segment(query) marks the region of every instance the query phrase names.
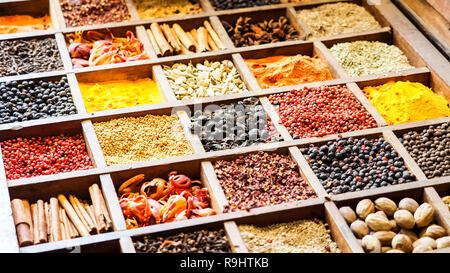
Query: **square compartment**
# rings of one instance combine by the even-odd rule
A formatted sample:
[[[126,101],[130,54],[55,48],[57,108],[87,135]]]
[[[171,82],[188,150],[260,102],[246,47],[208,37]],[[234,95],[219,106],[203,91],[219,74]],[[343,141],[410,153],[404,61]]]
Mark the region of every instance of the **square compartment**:
[[[322,185],[327,194],[330,194],[332,199],[337,198],[344,198],[348,196],[358,196],[362,194],[369,194],[372,192],[376,192],[381,191],[386,192],[393,191],[399,188],[406,187],[414,187],[421,184],[416,184],[417,180],[416,174],[412,165],[403,156],[397,145],[397,140],[394,135],[389,132],[381,133],[375,133],[364,135],[351,136],[354,140],[359,140],[364,138],[368,140],[374,140],[382,137],[386,141],[399,159],[404,163],[400,166],[396,166],[393,172],[398,168],[402,168],[404,166],[410,174],[412,181],[411,181],[400,184],[397,180],[403,177],[398,178],[384,186],[381,186],[381,176],[380,179],[379,186],[375,188],[364,189],[368,184],[373,183],[370,187],[375,186],[375,180],[369,179],[363,186],[363,188],[357,187],[360,190],[351,191],[351,184],[353,180],[358,181],[354,178],[344,185],[340,185],[343,179],[339,178],[334,179],[339,183],[337,186],[333,186],[333,179],[330,178],[331,171],[325,174],[325,178],[320,178],[318,173],[313,170],[308,155],[302,150],[310,148],[309,144],[305,144],[299,147],[302,155],[308,164],[305,167],[306,170],[314,174],[313,180]],[[320,141],[315,142],[313,147],[319,149],[321,145],[325,145],[329,142],[337,142],[336,137],[327,141]],[[336,187],[347,186],[349,189],[343,192],[333,193],[333,188],[338,188]],[[330,168],[337,168],[335,166],[320,164],[320,167],[325,167],[330,166]],[[349,166],[348,171],[356,171],[356,169]],[[329,184],[329,191],[325,188],[324,184]],[[370,162],[374,162],[374,156],[371,160],[369,157]],[[363,181],[362,180],[355,184],[354,186]],[[344,139],[348,139],[351,137],[345,137]],[[346,174],[347,178],[351,174]],[[344,147],[349,147],[349,145],[345,145]],[[426,184],[426,182],[417,182],[422,183]],[[352,173],[350,177],[354,177]],[[358,173],[357,177],[361,177]],[[397,184],[389,184],[394,182]],[[388,163],[388,166],[393,165]],[[360,178],[364,180],[365,177]],[[337,167],[341,168],[343,167],[337,166]]]
[[[307,10],[315,8],[323,5],[339,3],[339,2],[346,3],[352,3],[362,7],[370,14],[371,14],[381,27],[382,28],[376,29],[368,30],[357,32],[342,33],[335,35],[328,36],[317,38],[316,39],[324,40],[331,39],[335,39],[339,37],[350,36],[354,36],[360,34],[373,32],[382,31],[386,28],[389,28],[390,26],[389,22],[385,19],[374,5],[375,4],[368,3],[368,0],[348,0],[344,1],[320,1],[322,2],[314,1],[305,1],[298,6],[295,7],[296,16],[300,10]],[[303,29],[306,34],[306,37],[309,38],[312,32],[310,28],[304,19],[296,17],[300,25]]]
[[[45,120],[35,124],[24,125],[18,128],[16,127],[8,128],[0,130],[0,141],[10,140],[11,139],[24,138],[41,137],[56,136],[63,134],[66,136],[71,135],[80,134],[84,141],[86,147],[86,151],[89,156],[92,165],[90,168],[82,170],[73,170],[69,172],[59,172],[55,174],[34,176],[32,177],[22,177],[18,179],[9,180],[10,185],[20,184],[26,181],[44,181],[56,177],[64,177],[77,176],[83,173],[89,173],[89,170],[97,167],[97,163],[91,147],[92,145],[90,137],[86,133],[82,126],[81,122],[79,120],[65,121],[66,120],[57,121]],[[51,123],[53,126],[48,126],[47,122]],[[2,160],[5,161],[4,155]]]
[[[120,252],[118,245],[118,241],[113,238],[108,238],[116,228],[115,218],[111,216],[114,210],[111,202],[117,202],[117,200],[107,200],[107,193],[104,188],[99,175],[88,175],[74,178],[68,178],[60,180],[56,179],[38,183],[31,183],[14,186],[9,187],[10,200],[17,199],[28,200],[30,205],[38,200],[42,200],[49,203],[50,198],[59,196],[57,194],[63,194],[68,200],[70,195],[76,196],[80,201],[85,200],[90,204],[93,204],[88,189],[92,184],[97,184],[102,194],[111,219],[113,222],[113,226],[109,231],[99,234],[94,233],[89,236],[83,237],[79,236],[75,238],[21,247],[20,252],[25,253],[48,252],[72,252],[77,253],[110,252]],[[61,202],[58,202],[60,208],[62,208]]]
[[[293,40],[283,41],[272,43],[263,43],[266,44],[275,44],[286,43],[305,39],[305,34],[295,18],[295,14],[291,13],[290,9],[282,8],[276,9],[268,9],[263,12],[244,12],[234,13],[223,15],[219,15],[220,22],[221,20],[223,26],[225,21],[233,27],[234,27],[239,17],[250,17],[253,23],[259,23],[265,20],[269,21],[273,19],[274,21],[278,21],[279,17],[284,17],[288,19],[288,24],[295,28],[298,34],[298,38]],[[233,41],[234,47],[242,47],[240,46],[236,46]],[[264,44],[254,45],[253,46],[260,46]],[[245,48],[252,47],[250,46],[243,46]],[[231,36],[228,34],[229,38]],[[226,29],[224,25],[225,31]]]
[[[250,87],[246,77],[244,77],[245,72],[242,69],[237,56],[232,54],[225,54],[223,55],[216,55],[205,57],[197,57],[161,63],[162,68],[164,77],[161,81],[162,86],[167,86],[167,88],[170,92],[175,100],[182,101],[190,104],[193,103],[206,103],[219,99],[231,99],[235,97],[244,96],[248,96],[248,92],[252,91]],[[243,83],[247,89],[247,91],[242,91],[238,93],[232,94],[227,94],[202,97],[192,97],[188,99],[182,100],[177,99],[177,97],[168,79],[164,70],[164,66],[172,66],[175,64],[183,64],[187,65],[191,63],[195,66],[198,64],[204,64],[205,61],[211,62],[221,62],[225,60],[228,60],[232,62]]]
[[[167,102],[167,98],[159,82],[158,77],[155,72],[154,66],[145,64],[130,67],[111,68],[103,70],[99,70],[88,72],[79,72],[75,74],[77,81],[77,88],[83,98],[83,111],[86,111],[87,98],[83,94],[79,85],[83,83],[90,84],[95,84],[97,83],[101,85],[103,82],[118,81],[134,81],[149,78],[153,80],[157,86],[160,102],[152,104],[142,104],[120,108],[109,108],[98,111],[91,111],[88,113],[101,112],[110,112],[110,110],[114,110],[119,111],[125,108],[146,107],[153,107],[163,103]],[[118,98],[110,95],[107,98]]]

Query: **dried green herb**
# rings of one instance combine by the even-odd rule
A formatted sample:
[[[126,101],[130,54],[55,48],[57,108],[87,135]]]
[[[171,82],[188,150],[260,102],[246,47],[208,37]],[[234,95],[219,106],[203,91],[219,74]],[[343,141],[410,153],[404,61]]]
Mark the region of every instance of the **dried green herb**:
[[[330,50],[334,56],[347,72],[351,76],[358,76],[385,73],[410,69],[414,68],[409,62],[407,58],[400,49],[393,45],[389,45],[385,43],[376,41],[354,41],[356,42],[351,42],[335,44]]]

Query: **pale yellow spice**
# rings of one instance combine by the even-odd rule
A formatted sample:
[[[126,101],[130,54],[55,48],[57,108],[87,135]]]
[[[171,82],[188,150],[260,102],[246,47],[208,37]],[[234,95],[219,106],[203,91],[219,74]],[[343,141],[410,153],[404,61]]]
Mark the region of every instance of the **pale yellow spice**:
[[[326,253],[330,252],[335,253],[339,253],[340,251],[335,242],[332,241],[327,225],[321,221],[305,220],[299,220],[293,222],[276,224],[268,226],[260,227],[252,225],[241,225],[238,227],[247,248],[250,253]]]
[[[165,158],[193,154],[188,141],[184,135],[183,129],[179,121],[178,117],[174,115],[170,116],[164,115],[159,116],[150,114],[142,117],[126,117],[103,122],[94,123],[93,125],[96,133],[106,161],[108,165],[121,164],[129,164],[135,162],[139,162]]]

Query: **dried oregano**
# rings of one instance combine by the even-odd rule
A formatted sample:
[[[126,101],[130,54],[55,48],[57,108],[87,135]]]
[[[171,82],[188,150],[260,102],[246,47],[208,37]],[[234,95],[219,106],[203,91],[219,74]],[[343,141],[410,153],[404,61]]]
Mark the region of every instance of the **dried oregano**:
[[[407,58],[400,49],[395,46],[376,41],[356,41],[354,42],[340,43],[333,46],[330,50],[350,76],[359,76],[373,74],[388,73],[388,72],[405,70],[415,68],[410,65]]]
[[[358,32],[379,29],[382,27],[371,14],[363,7],[353,3],[335,3],[333,4],[327,4],[319,6],[315,8],[301,10],[297,12],[297,17],[304,22],[309,27],[312,32],[310,38],[316,38],[347,33]]]

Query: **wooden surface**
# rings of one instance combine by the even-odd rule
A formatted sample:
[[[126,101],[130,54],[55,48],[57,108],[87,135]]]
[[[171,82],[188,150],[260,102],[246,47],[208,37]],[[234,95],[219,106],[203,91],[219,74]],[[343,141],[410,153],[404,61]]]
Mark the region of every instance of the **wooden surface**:
[[[394,0],[395,2],[407,15],[441,50],[450,60],[450,4],[449,0],[444,3],[438,0]]]
[[[361,91],[365,86],[382,84],[391,80],[409,80],[424,83],[450,100],[450,64],[402,14],[390,1],[382,1],[382,5],[368,5],[366,1],[352,1],[365,6],[383,26],[380,30],[307,40],[309,31],[302,22],[295,19],[295,10],[314,7],[320,3],[338,2],[324,0],[299,3],[286,3],[261,7],[219,11],[214,11],[208,0],[200,0],[204,12],[199,14],[147,20],[141,20],[131,0],[126,1],[133,19],[128,22],[73,28],[66,28],[58,0],[51,0],[48,5],[56,28],[50,31],[1,35],[0,39],[43,37],[55,37],[63,60],[64,70],[0,78],[0,81],[35,79],[55,79],[67,74],[77,113],[71,116],[0,125],[0,140],[11,138],[74,132],[82,132],[86,141],[89,154],[94,164],[95,169],[7,181],[4,172],[0,167],[0,217],[3,243],[0,252],[67,252],[66,248],[81,246],[81,252],[134,252],[133,239],[149,234],[166,235],[205,228],[224,228],[233,252],[248,252],[238,228],[239,224],[254,224],[261,225],[317,217],[329,224],[332,237],[343,252],[364,252],[337,209],[343,204],[352,204],[365,197],[385,196],[395,198],[407,196],[428,201],[437,209],[437,221],[449,230],[450,217],[439,197],[450,193],[450,177],[427,179],[418,165],[398,140],[402,133],[449,121],[450,117],[404,124],[389,126]],[[324,189],[299,149],[312,144],[317,145],[337,138],[338,134],[321,137],[293,140],[284,126],[278,123],[278,115],[266,96],[306,86],[318,86],[323,84],[330,85],[345,84],[353,94],[376,120],[379,127],[360,131],[343,133],[343,137],[374,137],[383,136],[394,148],[404,160],[409,170],[419,178],[416,182],[362,191],[329,196]],[[113,221],[113,231],[98,235],[19,248],[11,215],[10,198],[29,198],[33,200],[50,197],[58,193],[85,195],[89,186],[97,182],[103,193]],[[227,200],[214,171],[213,163],[218,160],[228,160],[260,150],[290,155],[299,167],[300,174],[312,187],[319,198],[244,211],[222,213]],[[132,176],[142,173],[149,177],[166,177],[171,170],[177,170],[193,178],[200,179],[210,192],[212,208],[218,213],[213,216],[126,230],[125,223],[118,201],[117,190],[121,183]],[[169,114],[173,112],[177,114],[193,150],[193,155],[162,159],[131,164],[107,166],[92,124],[98,122],[124,116],[139,116],[147,114]],[[196,107],[204,107],[210,104],[229,103],[256,95],[285,141],[206,153],[198,137],[189,135],[189,113]],[[250,92],[182,101],[177,100],[163,72],[163,65],[231,59]],[[152,59],[143,61],[73,69],[64,36],[74,31],[92,29],[104,29],[108,27],[117,35],[122,36],[128,30],[133,31],[142,42]],[[397,46],[402,49],[415,68],[411,70],[358,77],[350,77],[331,54],[328,48],[335,43],[362,39],[383,41]],[[297,54],[317,56],[327,62],[334,80],[277,88],[262,89],[246,65],[244,59]],[[102,81],[114,79],[136,79],[149,76],[157,82],[163,103],[88,113],[77,83]],[[152,22],[178,23],[184,27],[195,26],[208,19],[228,48],[222,51],[156,58],[145,31]],[[239,48],[234,47],[220,20],[234,20],[243,15],[264,19],[285,15],[303,36],[299,40]]]

